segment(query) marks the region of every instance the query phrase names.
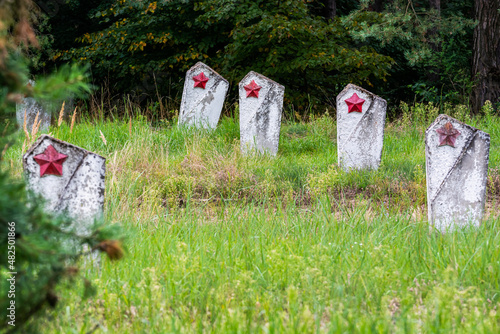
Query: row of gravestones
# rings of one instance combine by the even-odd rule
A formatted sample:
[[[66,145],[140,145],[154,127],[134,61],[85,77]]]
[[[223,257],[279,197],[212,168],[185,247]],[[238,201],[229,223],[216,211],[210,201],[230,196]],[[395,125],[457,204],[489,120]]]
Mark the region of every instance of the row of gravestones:
[[[260,74],[251,71],[239,82],[240,142],[242,151],[247,152],[254,149],[276,155],[278,150],[284,92],[285,87]],[[187,71],[179,114],[179,125],[193,126],[201,128],[213,129],[217,126],[229,86],[229,82],[207,65],[199,62]]]
[[[445,115],[440,115],[426,131],[426,163],[428,206],[428,219],[435,227],[443,231],[456,226],[479,225],[483,216],[485,201],[490,139],[488,134]],[[88,223],[102,214],[104,199],[105,158],[96,154],[43,134],[24,156],[24,167],[29,188],[46,198],[47,209],[53,212],[65,212],[79,222],[80,232],[88,231]],[[387,101],[359,87],[350,84],[337,96],[337,140],[339,165],[345,170],[377,169],[381,162]],[[277,153],[278,148],[284,87],[257,73],[251,72],[239,83],[240,104],[241,150],[246,153],[253,149],[262,152]],[[212,128],[217,125],[228,87],[227,81],[206,65],[199,63],[187,72],[178,123]]]

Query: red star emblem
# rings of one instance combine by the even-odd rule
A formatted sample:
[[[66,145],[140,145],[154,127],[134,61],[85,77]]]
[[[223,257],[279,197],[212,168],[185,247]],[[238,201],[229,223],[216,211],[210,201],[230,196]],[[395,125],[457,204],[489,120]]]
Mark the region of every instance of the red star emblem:
[[[354,111],[362,113],[362,106],[365,101],[364,99],[359,98],[357,94],[355,92],[351,97],[351,98],[345,100],[346,103],[348,107],[348,113],[354,112]]]
[[[257,85],[253,79],[251,82],[251,83],[243,87],[246,91],[246,97],[253,97],[258,98],[259,92],[259,91],[262,87]]]
[[[453,126],[451,122],[447,122],[443,127],[436,130],[439,135],[439,145],[437,146],[443,146],[447,145],[453,147],[455,147],[455,142],[457,138],[461,133],[456,129]]]
[[[40,177],[43,177],[45,175],[55,175],[62,176],[62,163],[66,160],[68,156],[57,152],[53,146],[49,145],[42,154],[34,156],[34,160],[40,165]]]
[[[205,89],[207,81],[209,80],[209,78],[205,76],[203,72],[202,72],[198,75],[193,77],[193,79],[195,82],[194,87],[199,87]]]

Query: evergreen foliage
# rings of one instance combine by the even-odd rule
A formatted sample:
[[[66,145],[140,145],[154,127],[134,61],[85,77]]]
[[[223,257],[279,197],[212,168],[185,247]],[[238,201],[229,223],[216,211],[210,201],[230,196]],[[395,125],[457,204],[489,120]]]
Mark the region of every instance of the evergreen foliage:
[[[151,72],[159,72],[172,79],[174,85],[182,80],[184,72],[198,61],[207,62],[235,85],[250,70],[257,71],[287,86],[287,95],[297,102],[311,97],[325,101],[347,82],[370,85],[373,79],[384,80],[393,62],[390,57],[379,54],[370,46],[355,42],[338,19],[329,23],[321,17],[312,14],[306,2],[288,1],[241,1],[213,0],[200,2],[174,1],[152,2],[126,1],[116,2],[107,9],[96,12],[90,16],[100,24],[108,24],[105,29],[81,35],[76,39],[84,45],[55,53],[53,58],[74,59],[92,62],[94,74],[100,77],[110,74],[122,88],[131,86],[131,77],[136,83],[148,78]],[[181,85],[174,87],[179,90]]]

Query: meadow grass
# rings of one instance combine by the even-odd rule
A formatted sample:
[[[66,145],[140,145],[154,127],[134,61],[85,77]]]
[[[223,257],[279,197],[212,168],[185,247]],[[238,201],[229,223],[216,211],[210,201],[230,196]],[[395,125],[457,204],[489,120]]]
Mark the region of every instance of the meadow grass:
[[[233,118],[223,118],[215,131],[202,131],[169,125],[153,128],[142,116],[121,120],[82,120],[72,128],[65,123],[50,129],[51,135],[105,156],[107,161],[105,217],[108,224],[119,223],[125,232],[126,257],[117,263],[103,258],[100,268],[88,265],[81,273],[96,287],[97,293],[93,299],[82,299],[85,287],[82,279],[67,283],[73,288],[61,290],[61,304],[40,324],[46,333],[86,333],[90,331],[116,333],[190,333],[194,332],[317,333],[473,332],[500,333],[500,225],[496,209],[500,186],[498,174],[500,119],[489,114],[472,119],[460,110],[445,111],[491,134],[490,171],[488,190],[487,218],[479,228],[463,229],[443,234],[430,229],[426,216],[424,131],[439,111],[431,105],[418,105],[403,111],[402,117],[386,126],[382,165],[378,171],[344,173],[337,165],[335,121],[327,115],[318,117],[307,123],[291,123],[282,125],[279,156],[241,156],[239,149],[239,125]],[[20,178],[22,146],[18,144],[7,152],[4,163],[10,164]]]

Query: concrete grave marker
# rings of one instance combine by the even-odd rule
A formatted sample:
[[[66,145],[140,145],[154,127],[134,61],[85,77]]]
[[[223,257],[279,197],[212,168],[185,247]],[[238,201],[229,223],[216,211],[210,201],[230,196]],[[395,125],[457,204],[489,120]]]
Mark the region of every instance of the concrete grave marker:
[[[344,170],[357,169],[378,169],[380,164],[383,145],[384,130],[387,102],[383,99],[356,85],[348,84],[344,89],[337,97],[337,131],[338,163]]]
[[[103,211],[105,182],[105,159],[101,156],[71,144],[58,140],[47,135],[42,135],[27,152],[23,158],[24,169],[28,186],[33,192],[42,196],[46,201],[46,209],[51,212],[58,213],[66,213],[77,222],[76,229],[78,233],[85,234],[95,218],[100,218]]]
[[[426,161],[428,218],[430,223],[442,231],[455,227],[470,225],[478,226],[481,222],[484,210],[487,179],[490,139],[490,135],[446,115],[440,115],[426,131]]]
[[[240,124],[240,132],[241,150],[245,153],[255,149],[262,153],[266,152],[272,155],[276,155],[278,151],[284,93],[285,87],[262,75],[252,71],[243,78],[239,84],[239,102]]]
[[[16,104],[16,116],[18,125],[22,128],[24,123],[24,119],[26,116],[26,127],[28,132],[31,133],[36,116],[38,115],[37,123],[40,123],[39,131],[45,131],[49,129],[51,121],[51,113],[46,111],[34,98],[28,97],[23,97],[21,103]],[[29,79],[28,85],[35,86],[35,81]]]
[[[190,126],[194,125],[199,128],[215,129],[219,120],[227,91],[229,87],[229,82],[204,63],[199,62],[187,71],[185,81],[180,109],[178,125],[184,124]]]

